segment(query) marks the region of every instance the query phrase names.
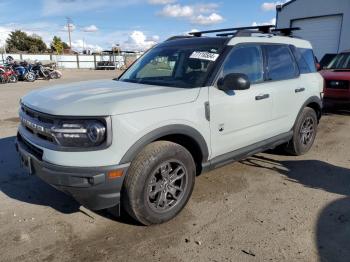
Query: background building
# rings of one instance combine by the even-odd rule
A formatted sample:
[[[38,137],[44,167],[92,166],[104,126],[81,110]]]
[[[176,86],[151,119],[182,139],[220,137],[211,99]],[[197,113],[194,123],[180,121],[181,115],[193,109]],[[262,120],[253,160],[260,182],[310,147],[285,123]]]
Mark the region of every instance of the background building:
[[[319,60],[327,53],[337,53],[350,48],[350,0],[293,0],[283,5],[277,6],[277,28],[292,27],[299,27],[303,30],[295,31],[294,35],[310,41],[314,48],[315,54]]]

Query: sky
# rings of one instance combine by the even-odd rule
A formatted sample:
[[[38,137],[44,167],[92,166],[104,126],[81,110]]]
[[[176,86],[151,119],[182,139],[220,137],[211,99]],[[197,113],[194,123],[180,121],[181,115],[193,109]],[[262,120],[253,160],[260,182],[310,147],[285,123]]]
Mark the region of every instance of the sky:
[[[172,35],[182,35],[192,31],[241,26],[247,26],[259,24],[268,24],[275,23],[275,8],[277,4],[282,4],[288,0],[275,1],[253,0],[221,0],[217,1],[203,0],[191,0],[187,1],[181,0],[30,0],[24,1],[0,0],[0,47],[4,45],[5,40],[10,32],[16,29],[41,36],[46,44],[50,44],[54,35],[60,36],[63,41],[68,42],[68,25],[72,30],[72,48],[79,51],[83,48],[94,50],[110,49],[118,44],[122,50],[145,50],[157,43],[163,41]],[[71,23],[67,23],[67,17],[70,18]]]

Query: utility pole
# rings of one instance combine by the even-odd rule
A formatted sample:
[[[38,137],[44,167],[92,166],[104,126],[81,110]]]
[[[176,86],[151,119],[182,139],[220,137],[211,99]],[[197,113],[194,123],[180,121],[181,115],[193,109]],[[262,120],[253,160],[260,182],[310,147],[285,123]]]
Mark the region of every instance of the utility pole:
[[[67,23],[67,27],[69,39],[69,44],[70,50],[72,49],[71,40],[71,33],[72,19],[70,17],[66,17]]]

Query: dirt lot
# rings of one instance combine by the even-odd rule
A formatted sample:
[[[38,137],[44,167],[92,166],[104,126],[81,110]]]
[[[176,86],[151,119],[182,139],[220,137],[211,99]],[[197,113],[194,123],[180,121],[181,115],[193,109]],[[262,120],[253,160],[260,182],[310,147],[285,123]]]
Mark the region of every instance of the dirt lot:
[[[90,79],[111,78],[117,73],[108,71],[64,71],[64,79],[47,82],[21,83],[13,85],[0,85],[0,250],[1,261],[186,261],[350,261],[350,111],[339,111],[325,115],[321,122],[316,143],[312,151],[303,157],[282,156],[272,152],[257,155],[241,162],[229,165],[198,177],[193,195],[185,210],[174,220],[159,226],[146,227],[135,225],[133,221],[124,216],[116,220],[104,212],[95,213],[79,206],[74,200],[44,183],[36,177],[29,177],[20,169],[14,146],[14,138],[18,122],[17,115],[18,102],[20,97],[39,86]]]

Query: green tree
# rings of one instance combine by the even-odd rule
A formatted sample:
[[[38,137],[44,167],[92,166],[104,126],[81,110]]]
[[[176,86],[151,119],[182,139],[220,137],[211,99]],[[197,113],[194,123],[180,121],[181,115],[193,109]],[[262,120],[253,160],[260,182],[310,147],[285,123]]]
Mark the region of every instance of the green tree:
[[[28,36],[27,41],[29,46],[29,50],[28,51],[32,53],[43,52],[44,52],[48,49],[47,48],[46,44],[45,44],[40,36],[33,34],[32,36]]]
[[[62,54],[64,49],[63,43],[60,37],[54,36],[52,41],[51,44],[51,48],[52,52],[56,52],[56,54]]]
[[[63,43],[63,49],[65,50],[70,49],[69,45],[65,42],[61,42]]]
[[[17,30],[15,31],[10,33],[10,34],[7,40],[6,41],[7,50],[8,52],[27,51],[27,37],[28,37],[26,33],[19,30]]]
[[[7,51],[10,52],[19,52],[17,51],[26,52],[45,52],[47,49],[46,45],[43,41],[41,37],[37,35],[28,36],[27,33],[23,32],[19,30],[14,30],[16,31],[11,32],[7,40],[6,39]]]

